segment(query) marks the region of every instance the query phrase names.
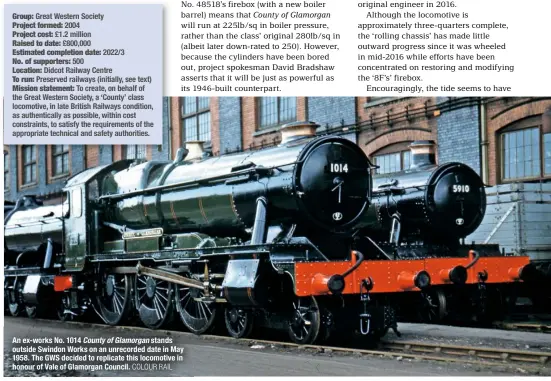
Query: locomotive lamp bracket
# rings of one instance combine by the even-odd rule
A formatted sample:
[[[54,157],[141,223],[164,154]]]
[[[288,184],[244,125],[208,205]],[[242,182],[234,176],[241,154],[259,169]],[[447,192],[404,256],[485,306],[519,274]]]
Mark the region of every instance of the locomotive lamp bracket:
[[[371,277],[366,278],[362,280],[360,284],[360,297],[362,301],[368,301],[369,299],[369,292],[373,289],[374,283]]]
[[[369,335],[371,327],[371,314],[367,310],[367,305],[370,300],[369,295],[369,291],[371,291],[373,287],[373,281],[371,277],[361,280],[360,285],[360,300],[363,305],[363,313],[359,314],[360,322],[360,331],[362,335]]]

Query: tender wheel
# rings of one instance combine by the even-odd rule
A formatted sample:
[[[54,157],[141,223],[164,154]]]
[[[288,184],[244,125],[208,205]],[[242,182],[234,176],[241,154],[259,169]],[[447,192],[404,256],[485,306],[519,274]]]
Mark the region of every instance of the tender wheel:
[[[8,309],[11,316],[16,317],[20,316],[24,310],[24,306],[20,303],[19,298],[21,294],[23,285],[19,280],[15,280],[13,284],[13,289],[8,290]]]
[[[293,308],[292,315],[289,322],[288,332],[292,341],[298,344],[312,344],[316,339],[320,331],[320,323],[321,319],[319,307],[314,297],[305,297],[303,298],[299,298],[293,302]]]
[[[182,322],[189,331],[198,335],[206,332],[213,328],[217,312],[217,307],[215,303],[209,303],[195,300],[203,296],[203,291],[201,290],[180,285],[176,285],[175,299],[176,307]]]
[[[446,297],[443,291],[439,290],[430,290],[432,291],[422,292],[421,295],[421,304],[418,310],[419,319],[424,323],[428,323],[432,324],[439,323],[447,316],[447,304]]]
[[[97,296],[98,312],[107,325],[118,325],[126,319],[130,310],[131,300],[131,279],[129,275],[119,274],[104,274],[98,288]]]
[[[229,335],[235,338],[244,338],[248,337],[251,333],[253,328],[253,322],[254,318],[252,312],[241,308],[235,307],[226,307],[224,313],[224,318],[225,322]]]
[[[143,275],[136,276],[136,304],[140,318],[146,327],[153,329],[157,329],[169,323],[173,320],[173,305],[172,301],[173,295],[173,285],[166,281],[161,281],[152,277]]]

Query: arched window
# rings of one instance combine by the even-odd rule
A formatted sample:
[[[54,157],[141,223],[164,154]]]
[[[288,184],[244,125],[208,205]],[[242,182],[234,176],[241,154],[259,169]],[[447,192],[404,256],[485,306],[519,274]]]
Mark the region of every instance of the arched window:
[[[536,180],[544,178],[551,178],[551,133],[543,131],[541,116],[534,116],[515,123],[499,131],[500,169],[500,173],[502,181]]]
[[[406,142],[402,142],[389,145],[375,152],[372,156],[373,164],[377,165],[376,174],[385,174],[403,171],[409,168],[411,163],[411,154],[409,146],[412,143],[408,141]]]

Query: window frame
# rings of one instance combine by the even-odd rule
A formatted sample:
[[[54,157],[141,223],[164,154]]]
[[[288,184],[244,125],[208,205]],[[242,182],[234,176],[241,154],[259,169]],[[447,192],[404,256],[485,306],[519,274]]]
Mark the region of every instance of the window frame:
[[[257,131],[261,131],[268,130],[278,127],[284,124],[294,122],[298,120],[298,97],[284,97],[278,96],[276,97],[258,97],[256,101],[256,106],[258,111],[257,124]],[[262,104],[262,100],[265,98],[276,98],[277,110],[277,119],[276,123],[266,125],[262,125],[262,111],[263,109]],[[295,101],[294,106],[294,117],[287,119],[281,119],[281,98],[294,98]]]
[[[182,124],[181,129],[181,142],[183,146],[187,141],[195,141],[200,140],[200,125],[199,120],[200,116],[209,113],[209,118],[208,135],[209,139],[203,142],[211,142],[212,138],[212,130],[211,107],[210,97],[181,97],[180,100],[181,104],[180,109],[180,116]],[[186,134],[185,120],[192,119],[193,117],[196,121],[196,133],[197,139],[187,139]],[[195,111],[187,113],[185,113],[185,106],[187,98],[195,98]],[[200,98],[204,98],[208,99],[208,106],[200,109]]]
[[[379,157],[387,155],[400,154],[400,170],[395,172],[378,173],[378,169],[375,169],[375,176],[382,176],[402,172],[408,169],[404,167],[405,160],[404,155],[407,152],[409,152],[411,156],[411,151],[409,147],[413,141],[404,141],[400,142],[392,143],[376,151],[369,156],[374,165],[377,165],[376,161],[376,157]],[[410,167],[412,159],[410,155]]]
[[[52,178],[57,178],[66,176],[70,174],[70,145],[51,145],[50,150],[51,168]],[[62,157],[61,162],[62,160],[62,171],[63,169],[63,156],[67,154],[67,166],[66,170],[60,173],[56,173],[56,158],[60,156]],[[66,150],[63,149],[61,152],[55,152],[54,149],[58,146],[66,147]]]
[[[123,145],[122,148],[122,155],[123,159],[128,160],[132,160],[147,159],[147,145],[137,145],[133,144],[135,145]],[[134,157],[129,158],[128,155],[128,147],[135,147],[135,153]],[[138,147],[143,147],[143,153],[144,153],[143,157],[139,156],[138,155]]]
[[[534,181],[547,179],[551,179],[551,173],[545,175],[545,143],[544,139],[546,134],[543,130],[543,124],[540,116],[533,116],[514,123],[497,131],[496,142],[498,162],[497,175],[498,173],[499,183],[506,184],[527,181]],[[539,151],[539,175],[535,176],[509,178],[505,178],[505,148],[504,139],[507,134],[537,128],[538,132],[539,143],[538,147]]]
[[[21,159],[22,157],[21,166],[22,171],[21,174],[21,183],[23,187],[35,185],[38,183],[38,162],[37,158],[38,154],[38,150],[36,145],[21,145]],[[34,160],[30,161],[31,162],[26,162],[26,155],[25,148],[29,148],[34,150]],[[25,177],[26,169],[29,165],[31,168],[31,174],[32,172],[34,167],[34,181],[31,176],[31,180],[28,182],[26,182],[26,175]],[[32,153],[31,156],[32,158]]]

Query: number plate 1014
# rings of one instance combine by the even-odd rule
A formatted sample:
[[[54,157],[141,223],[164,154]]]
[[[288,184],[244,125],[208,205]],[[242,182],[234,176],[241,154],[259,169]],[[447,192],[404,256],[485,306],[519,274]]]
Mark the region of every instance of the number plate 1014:
[[[330,163],[330,172],[333,173],[348,173],[348,164],[336,163]]]

